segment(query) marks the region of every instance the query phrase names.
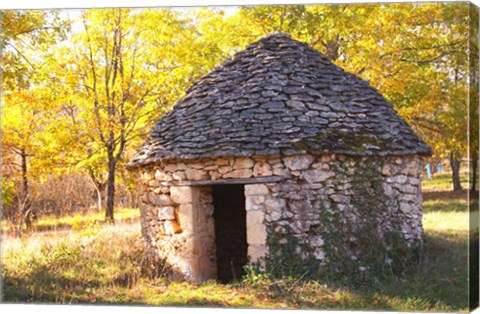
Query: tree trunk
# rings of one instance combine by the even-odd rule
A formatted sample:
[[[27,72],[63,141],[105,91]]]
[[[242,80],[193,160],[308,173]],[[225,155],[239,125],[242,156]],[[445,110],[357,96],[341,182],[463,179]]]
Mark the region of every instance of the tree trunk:
[[[21,165],[22,171],[23,189],[19,201],[24,205],[21,208],[21,214],[23,218],[23,222],[29,230],[32,226],[32,220],[31,218],[32,212],[30,208],[28,200],[29,192],[29,188],[27,172],[27,155],[25,149],[21,149]]]
[[[474,157],[473,159],[472,157],[472,170],[471,187],[471,191],[474,192],[476,191],[477,178],[478,162],[478,157]]]
[[[113,222],[114,222],[114,207],[115,185],[115,174],[116,162],[112,152],[111,154],[109,151],[108,158],[108,169],[107,192],[107,200],[106,217],[105,215],[106,221]]]
[[[453,152],[450,155],[450,163],[452,171],[453,189],[454,191],[458,191],[462,190],[462,188],[460,180],[460,160],[456,158]]]
[[[92,182],[94,186],[97,196],[97,210],[101,212],[103,208],[105,203],[105,193],[106,183],[101,181],[99,180],[101,179],[97,179],[93,171],[90,171],[89,175]]]
[[[102,211],[102,191],[101,193],[100,189],[96,188],[95,189],[97,193],[97,207],[98,211]]]
[[[97,207],[98,211],[102,211],[105,206],[106,202],[106,194],[105,196],[106,188],[106,183],[100,183],[99,185],[95,185],[95,189],[97,194]]]

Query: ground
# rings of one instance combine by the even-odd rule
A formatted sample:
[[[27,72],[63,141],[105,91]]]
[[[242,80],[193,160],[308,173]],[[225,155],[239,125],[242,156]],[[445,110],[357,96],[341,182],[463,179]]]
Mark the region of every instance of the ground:
[[[423,183],[425,245],[422,261],[411,272],[402,278],[392,277],[387,281],[379,281],[360,290],[343,288],[321,282],[303,281],[293,278],[273,279],[266,275],[259,275],[250,271],[250,275],[239,282],[225,285],[210,281],[198,286],[183,282],[171,282],[161,278],[152,278],[150,272],[146,269],[137,209],[117,209],[115,226],[101,223],[103,213],[79,214],[62,218],[42,217],[35,225],[34,230],[19,240],[8,235],[8,226],[4,224],[2,269],[3,281],[3,302],[14,303],[19,302],[85,304],[137,304],[183,306],[221,306],[251,308],[358,309],[373,310],[460,312],[468,310],[468,294],[467,247],[469,220],[466,192],[449,192],[448,174],[443,174]]]

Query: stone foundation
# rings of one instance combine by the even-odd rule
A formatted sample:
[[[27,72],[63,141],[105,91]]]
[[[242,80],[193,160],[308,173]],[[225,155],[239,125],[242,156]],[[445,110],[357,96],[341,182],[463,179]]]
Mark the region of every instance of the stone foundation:
[[[412,156],[378,157],[373,158],[329,154],[317,156],[309,155],[246,157],[236,157],[190,161],[173,161],[142,169],[143,188],[141,202],[142,233],[148,246],[154,250],[188,280],[199,282],[216,277],[215,239],[211,185],[217,182],[227,183],[231,180],[244,179],[245,189],[246,230],[249,260],[265,268],[267,258],[271,252],[269,239],[273,237],[286,244],[288,237],[295,237],[301,245],[298,249],[299,256],[316,259],[321,267],[339,256],[362,260],[362,255],[367,255],[370,243],[360,242],[365,230],[372,229],[387,252],[386,263],[391,263],[388,250],[394,250],[399,240],[407,249],[418,249],[422,244],[421,206],[422,202],[420,180],[423,163],[422,157]],[[328,234],[338,233],[343,242],[334,242]],[[272,182],[255,182],[255,178],[272,178]],[[360,263],[358,267],[369,268]],[[340,247],[333,248],[333,243]]]

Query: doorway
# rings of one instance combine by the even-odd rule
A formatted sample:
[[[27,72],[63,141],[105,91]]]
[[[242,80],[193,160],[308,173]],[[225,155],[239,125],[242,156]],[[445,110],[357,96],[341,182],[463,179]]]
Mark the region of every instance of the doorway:
[[[245,273],[243,267],[248,263],[247,250],[246,227],[246,218],[244,185],[240,184],[232,184],[230,185],[212,185],[212,191],[214,211],[216,255],[217,273],[217,280],[224,284],[235,280],[240,280]]]

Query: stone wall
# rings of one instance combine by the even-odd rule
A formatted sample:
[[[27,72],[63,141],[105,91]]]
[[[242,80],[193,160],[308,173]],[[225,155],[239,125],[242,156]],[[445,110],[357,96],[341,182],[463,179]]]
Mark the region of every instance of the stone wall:
[[[175,186],[186,182],[227,179],[243,179],[260,177],[281,176],[279,182],[245,184],[248,254],[251,261],[266,267],[267,257],[272,254],[269,239],[276,238],[280,244],[287,243],[289,237],[294,237],[299,244],[297,250],[298,254],[306,259],[312,258],[322,265],[339,258],[363,261],[363,255],[368,256],[370,243],[362,238],[366,230],[373,231],[387,252],[385,256],[385,263],[396,263],[394,254],[389,253],[399,247],[403,250],[413,250],[422,246],[420,175],[423,163],[422,158],[417,156],[402,156],[377,158],[355,157],[331,154],[318,156],[306,155],[249,157],[236,157],[190,161],[173,161],[142,169],[143,190],[141,200],[142,232],[148,246],[158,251],[162,257],[188,279],[200,282],[215,277],[215,240],[211,188],[207,186]],[[359,262],[358,267],[365,270],[370,266]]]
[[[140,210],[141,214],[142,234],[148,247],[158,252],[160,257],[173,268],[174,274],[178,275],[192,281],[202,282],[215,276],[216,269],[215,260],[215,246],[213,212],[211,188],[207,186],[197,187],[184,187],[180,186],[164,187],[159,185],[160,181],[146,172],[142,177],[149,182],[144,187],[141,199]]]

